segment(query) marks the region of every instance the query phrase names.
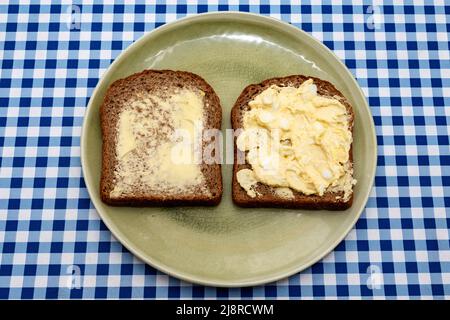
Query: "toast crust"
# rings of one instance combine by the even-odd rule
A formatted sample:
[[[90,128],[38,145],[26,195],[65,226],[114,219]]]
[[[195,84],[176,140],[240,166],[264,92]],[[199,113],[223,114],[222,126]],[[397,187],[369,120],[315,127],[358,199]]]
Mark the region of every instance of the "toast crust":
[[[353,200],[353,192],[347,201],[342,200],[343,192],[326,192],[323,196],[315,195],[307,195],[291,189],[295,197],[289,199],[278,196],[274,193],[274,189],[270,186],[260,183],[256,184],[255,191],[260,194],[252,199],[238,183],[236,175],[239,170],[247,168],[251,169],[251,165],[247,163],[243,164],[238,164],[238,152],[236,144],[237,136],[234,139],[234,158],[232,184],[232,199],[235,204],[242,207],[262,207],[285,208],[292,208],[338,210],[344,210],[352,206]],[[291,75],[291,76],[272,78],[264,81],[258,84],[253,84],[246,87],[239,96],[232,109],[231,114],[231,123],[234,130],[239,129],[243,127],[243,115],[248,109],[248,104],[254,97],[273,85],[299,87],[305,80],[312,79],[317,87],[317,91],[319,95],[331,97],[338,99],[346,108],[349,116],[349,126],[353,135],[354,114],[352,106],[339,90],[338,90],[329,82],[318,78],[301,75]],[[353,166],[352,144],[349,151],[349,161]],[[342,197],[337,200],[336,196]]]
[[[119,206],[173,206],[206,205],[217,205],[221,200],[223,189],[222,185],[221,164],[200,164],[201,171],[204,176],[210,195],[199,192],[179,193],[175,194],[155,193],[150,194],[137,189],[133,194],[116,197],[111,197],[110,193],[114,189],[115,169],[118,162],[116,154],[117,134],[116,128],[124,102],[140,92],[164,92],[174,88],[194,88],[202,90],[205,94],[204,99],[204,111],[203,115],[204,129],[221,129],[222,112],[219,98],[213,89],[203,78],[190,72],[166,70],[146,70],[115,81],[108,88],[99,111],[101,124],[102,138],[102,168],[100,184],[100,193],[102,201],[110,205]]]

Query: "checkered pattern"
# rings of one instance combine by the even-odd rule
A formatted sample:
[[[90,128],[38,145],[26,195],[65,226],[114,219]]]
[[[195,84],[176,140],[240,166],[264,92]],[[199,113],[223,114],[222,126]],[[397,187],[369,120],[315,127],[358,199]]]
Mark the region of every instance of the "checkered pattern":
[[[391,0],[380,3],[358,0],[351,5],[313,4],[303,0],[301,5],[291,5],[289,0],[243,1],[170,0],[165,5],[119,4],[112,6],[67,1],[62,5],[30,5],[23,1],[0,6],[0,161],[0,298],[281,298],[450,298],[450,255],[449,240],[450,174],[449,133],[450,113],[450,58],[449,54],[450,4],[443,0],[431,2],[409,0],[403,6],[395,6]],[[220,10],[240,10],[268,15],[292,23],[322,41],[340,57],[354,74],[369,100],[376,126],[379,148],[378,168],[374,187],[365,211],[356,226],[334,252],[308,270],[272,284],[250,288],[220,289],[191,285],[161,273],[137,260],[114,239],[101,221],[88,197],[80,166],[80,133],[84,111],[99,77],[122,50],[145,33],[165,23],[191,14]]]

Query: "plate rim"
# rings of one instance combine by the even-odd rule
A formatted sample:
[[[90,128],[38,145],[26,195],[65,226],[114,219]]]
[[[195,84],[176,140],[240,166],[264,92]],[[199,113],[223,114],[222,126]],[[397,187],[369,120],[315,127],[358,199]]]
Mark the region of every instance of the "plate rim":
[[[83,178],[90,198],[98,215],[116,240],[141,261],[166,274],[190,283],[218,287],[245,287],[266,284],[286,278],[302,271],[320,261],[337,247],[354,227],[365,208],[373,186],[377,165],[378,148],[375,127],[372,113],[364,93],[353,75],[337,55],[320,41],[300,28],[278,19],[268,16],[252,13],[236,11],[221,12],[217,11],[190,15],[165,24],[146,33],[136,40],[121,52],[108,67],[101,76],[89,99],[89,101],[84,113],[80,141],[80,155]],[[236,18],[257,23],[262,22],[270,22],[295,36],[301,34],[333,56],[350,78],[354,86],[358,88],[357,95],[361,96],[364,103],[360,107],[365,108],[369,115],[371,120],[368,124],[371,139],[374,145],[374,151],[372,160],[374,164],[370,173],[369,188],[363,196],[363,206],[348,225],[344,232],[320,254],[306,262],[295,267],[266,277],[263,276],[254,280],[212,280],[202,276],[190,274],[166,265],[147,256],[139,251],[133,244],[129,243],[125,236],[118,230],[103,211],[98,209],[100,200],[92,195],[98,192],[92,185],[91,180],[86,173],[87,161],[85,156],[86,150],[87,119],[92,112],[93,101],[103,83],[113,72],[115,65],[121,61],[137,46],[156,34],[164,32],[186,23],[208,19]]]

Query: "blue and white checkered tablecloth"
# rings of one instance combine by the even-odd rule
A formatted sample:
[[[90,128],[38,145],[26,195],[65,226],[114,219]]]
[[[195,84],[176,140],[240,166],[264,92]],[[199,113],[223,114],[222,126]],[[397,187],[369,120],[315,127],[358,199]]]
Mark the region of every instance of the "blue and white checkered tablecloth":
[[[40,5],[23,1],[0,5],[0,251],[0,298],[278,298],[450,298],[450,244],[449,240],[450,176],[449,129],[450,119],[450,3],[444,0],[428,1],[410,1],[398,7],[392,2],[350,1],[346,4],[313,4],[304,0],[300,6],[283,0],[243,1],[170,0],[165,4],[117,4],[113,6],[67,1],[62,4]],[[374,187],[366,208],[356,226],[339,246],[322,261],[301,273],[268,285],[249,288],[215,288],[193,285],[168,276],[142,263],[115,240],[100,219],[90,200],[82,177],[80,161],[80,131],[86,106],[99,77],[121,51],[145,33],[163,24],[188,15],[217,10],[238,10],[268,15],[291,23],[322,41],[340,57],[355,76],[367,96],[375,121],[379,147],[378,167]]]

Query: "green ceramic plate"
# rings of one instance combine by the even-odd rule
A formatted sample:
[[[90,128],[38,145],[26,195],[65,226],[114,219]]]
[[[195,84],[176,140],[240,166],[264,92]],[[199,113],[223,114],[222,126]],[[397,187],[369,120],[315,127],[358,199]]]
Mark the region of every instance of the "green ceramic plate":
[[[376,140],[372,117],[364,96],[356,81],[338,58],[321,43],[297,28],[277,20],[257,15],[230,12],[204,14],[182,19],[154,30],[137,41],[121,54],[110,67],[98,84],[90,100],[84,121],[81,144],[83,173],[90,196],[101,218],[118,240],[139,258],[158,269],[182,279],[197,283],[219,286],[246,286],[264,283],[283,278],[307,268],[325,256],[343,239],[356,222],[366,203],[373,181],[376,165]],[[101,168],[101,134],[99,122],[99,110],[106,88],[115,80],[149,68],[191,71],[205,78],[214,88],[220,97],[223,109],[223,129],[230,127],[230,110],[235,100],[246,85],[273,77],[297,74],[311,75],[331,81],[352,102],[356,116],[354,132],[354,159],[356,180],[354,204],[349,210],[338,212],[275,209],[244,209],[234,206],[231,199],[231,165],[223,165],[224,193],[220,205],[213,208],[194,207],[164,208],[116,208],[105,205],[99,198],[99,183]]]

